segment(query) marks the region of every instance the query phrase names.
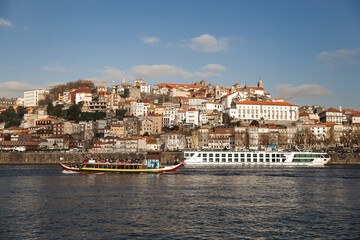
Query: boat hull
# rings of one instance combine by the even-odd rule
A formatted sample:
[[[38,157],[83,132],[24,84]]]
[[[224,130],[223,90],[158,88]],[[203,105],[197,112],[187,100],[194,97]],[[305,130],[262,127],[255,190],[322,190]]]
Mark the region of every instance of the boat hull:
[[[71,167],[66,165],[62,163],[60,163],[60,165],[64,170],[73,172],[84,173],[166,173],[173,172],[180,168],[182,164],[182,163],[176,165],[163,167],[162,168],[144,169],[114,169],[94,168],[86,168],[88,167],[81,168]]]

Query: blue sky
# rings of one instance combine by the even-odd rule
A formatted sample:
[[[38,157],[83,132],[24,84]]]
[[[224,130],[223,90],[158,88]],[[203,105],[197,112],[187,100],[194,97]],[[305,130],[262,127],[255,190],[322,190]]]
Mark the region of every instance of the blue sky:
[[[0,96],[22,96],[24,90],[82,79],[100,80],[106,78],[119,84],[124,75],[129,82],[141,77],[146,82],[153,84],[164,82],[181,83],[191,83],[203,79],[214,85],[230,86],[236,83],[254,85],[261,77],[267,90],[274,97],[293,98],[288,101],[300,105],[315,105],[351,107],[360,110],[360,12],[360,1],[208,1],[81,1],[54,1],[22,0],[14,1],[0,0]]]

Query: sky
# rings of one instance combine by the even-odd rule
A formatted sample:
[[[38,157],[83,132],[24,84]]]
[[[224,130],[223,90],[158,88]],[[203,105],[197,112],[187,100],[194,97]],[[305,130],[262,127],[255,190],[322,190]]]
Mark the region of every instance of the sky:
[[[147,1],[135,0],[131,1],[55,0],[0,0],[0,97],[23,97],[23,91],[38,88],[48,88],[57,84],[84,78],[100,82],[105,79],[119,85],[124,77],[129,84],[139,77],[152,85],[160,83],[183,83],[190,84],[204,79],[210,84],[230,87],[236,83],[255,86],[261,77],[266,91],[271,93],[272,97],[282,97],[291,103],[299,105],[318,105],[327,107],[360,109],[360,1],[303,0],[299,1],[275,0],[233,1],[227,0],[217,1],[203,0],[179,1]]]

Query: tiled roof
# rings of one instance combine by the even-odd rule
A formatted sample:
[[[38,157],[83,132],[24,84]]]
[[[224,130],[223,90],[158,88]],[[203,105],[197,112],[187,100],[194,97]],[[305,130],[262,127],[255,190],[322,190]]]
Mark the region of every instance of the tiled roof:
[[[39,145],[39,142],[29,141],[0,141],[0,146],[35,146]]]
[[[266,105],[283,106],[296,106],[298,105],[294,105],[287,102],[271,102],[255,101],[237,101],[236,104],[251,105]]]

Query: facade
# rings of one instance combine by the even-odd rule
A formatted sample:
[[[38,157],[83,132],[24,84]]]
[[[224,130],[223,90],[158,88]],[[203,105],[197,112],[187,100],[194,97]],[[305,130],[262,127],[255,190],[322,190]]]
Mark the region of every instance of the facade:
[[[15,98],[0,98],[0,109],[3,108],[8,108],[9,106],[13,106],[17,105],[17,99]]]
[[[34,89],[36,90],[32,90],[26,91],[24,93],[24,107],[37,106],[40,100],[44,99],[45,95],[50,93],[49,92],[49,91],[45,89]]]
[[[343,124],[344,121],[346,121],[346,117],[345,117],[344,113],[339,110],[332,108],[329,109],[324,111],[320,113],[319,112],[319,117],[321,122],[334,123],[339,124]]]
[[[298,120],[298,106],[285,102],[273,102],[251,101],[239,101],[235,103],[235,108],[229,112],[229,116],[234,119],[244,120],[250,122],[253,120],[262,120],[270,122],[280,122],[278,121],[287,122],[293,122]]]

